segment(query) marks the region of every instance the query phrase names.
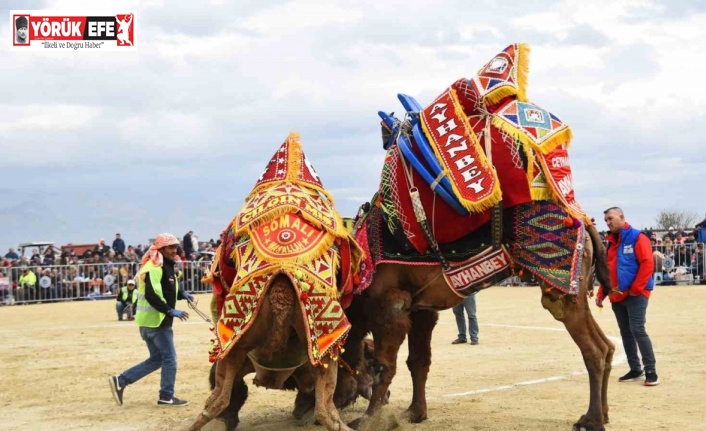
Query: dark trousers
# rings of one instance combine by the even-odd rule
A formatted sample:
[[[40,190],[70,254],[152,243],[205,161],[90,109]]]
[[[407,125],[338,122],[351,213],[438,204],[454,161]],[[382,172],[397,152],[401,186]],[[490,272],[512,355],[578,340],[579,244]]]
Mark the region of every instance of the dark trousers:
[[[119,382],[121,385],[134,383],[151,373],[161,368],[160,396],[169,399],[173,397],[174,393],[177,368],[177,358],[173,338],[173,332],[172,327],[160,327],[156,328],[140,327],[140,332],[143,339],[146,343],[150,355],[148,359],[123,372],[119,377]]]
[[[648,304],[648,298],[642,295],[636,296],[629,296],[622,301],[612,304],[612,308],[615,314],[620,331],[624,348],[631,371],[632,370],[638,371],[642,369],[638,355],[638,347],[643,361],[645,372],[656,372],[656,362],[651,341],[645,329],[646,317],[646,312]]]
[[[455,316],[458,330],[458,338],[462,340],[467,340],[466,335],[466,325],[464,315],[464,309],[468,317],[468,330],[471,341],[476,341],[479,337],[479,327],[476,312],[476,293],[474,293],[465,298],[463,302],[452,308],[453,312]]]

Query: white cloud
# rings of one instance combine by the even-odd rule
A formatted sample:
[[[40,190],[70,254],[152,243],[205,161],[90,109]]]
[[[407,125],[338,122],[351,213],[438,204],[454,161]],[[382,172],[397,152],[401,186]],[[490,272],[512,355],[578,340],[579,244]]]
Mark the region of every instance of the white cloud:
[[[185,158],[193,155],[193,151],[206,151],[210,145],[210,136],[207,130],[207,122],[198,114],[175,112],[158,112],[154,113],[134,115],[124,119],[117,124],[117,130],[120,134],[121,142],[126,148],[136,150],[146,157]]]
[[[502,32],[499,27],[481,24],[471,24],[467,25],[461,24],[459,27],[459,35],[462,40],[472,42],[479,38],[483,38],[489,35],[496,38],[500,38],[502,36]]]
[[[184,68],[191,69],[189,62],[231,63],[238,59],[239,54],[247,54],[251,43],[249,39],[241,35],[229,33],[201,36],[192,36],[184,34],[166,34],[159,32],[151,38],[154,50],[158,56],[174,63],[178,73]]]
[[[363,18],[364,14],[350,7],[342,7],[331,3],[311,0],[288,2],[282,5],[267,7],[244,19],[243,28],[261,33],[269,38],[276,38],[288,36],[299,36],[308,31],[326,28],[334,29],[338,26],[353,23]]]
[[[101,107],[62,104],[56,105],[45,105],[33,104],[25,105],[11,104],[0,104],[0,132],[20,132],[32,130],[65,131],[89,126],[101,112]]]

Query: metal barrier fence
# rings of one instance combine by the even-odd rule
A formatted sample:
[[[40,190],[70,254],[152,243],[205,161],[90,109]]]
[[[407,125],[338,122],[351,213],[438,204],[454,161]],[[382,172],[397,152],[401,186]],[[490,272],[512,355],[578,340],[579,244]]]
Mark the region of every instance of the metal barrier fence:
[[[5,305],[77,300],[101,299],[115,297],[117,291],[135,276],[139,266],[135,263],[110,263],[106,264],[87,264],[44,266],[29,266],[26,271],[21,267],[0,268],[0,303]],[[704,243],[687,244],[661,245],[653,247],[653,257],[655,264],[654,280],[656,284],[667,285],[696,284],[705,283],[706,263],[704,259]],[[183,289],[198,293],[211,292],[211,287],[200,282],[210,268],[211,262],[207,260],[176,263],[180,274],[180,282]],[[31,277],[30,272],[36,277]]]
[[[106,264],[86,264],[19,267],[0,268],[0,302],[5,305],[77,300],[91,300],[115,297],[118,290],[126,285],[128,280],[133,279],[139,267],[137,263],[108,263]],[[176,268],[179,272],[180,288],[196,293],[211,292],[210,286],[204,285],[201,281],[210,268],[211,261],[178,262]]]
[[[700,284],[705,282],[704,275],[706,272],[706,263],[704,259],[704,249],[706,244],[702,243],[658,245],[653,246],[653,257],[655,266],[654,279],[656,284],[668,285],[685,284]]]

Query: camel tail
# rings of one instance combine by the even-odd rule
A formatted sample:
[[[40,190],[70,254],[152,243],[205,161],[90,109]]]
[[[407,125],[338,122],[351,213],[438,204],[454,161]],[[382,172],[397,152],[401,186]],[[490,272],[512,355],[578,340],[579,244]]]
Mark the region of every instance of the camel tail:
[[[285,348],[292,329],[291,324],[293,318],[292,314],[298,302],[294,289],[289,279],[284,276],[278,276],[269,290],[268,297],[272,311],[273,325],[269,336],[259,351],[266,355],[270,355],[279,350]]]
[[[595,271],[595,275],[596,277],[603,287],[604,294],[607,296],[611,286],[609,273],[609,269],[607,264],[606,249],[604,244],[601,240],[597,230],[594,226],[591,225],[586,228],[591,239],[594,251],[593,256],[593,260]]]

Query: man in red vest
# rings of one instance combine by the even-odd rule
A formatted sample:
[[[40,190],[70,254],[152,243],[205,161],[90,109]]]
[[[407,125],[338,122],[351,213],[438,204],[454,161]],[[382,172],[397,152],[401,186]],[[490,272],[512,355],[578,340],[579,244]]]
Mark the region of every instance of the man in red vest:
[[[653,275],[654,263],[650,239],[643,233],[629,225],[625,220],[623,211],[616,206],[604,211],[604,218],[610,232],[606,238],[608,242],[607,258],[610,271],[611,285],[617,288],[609,291],[602,286],[597,295],[596,305],[601,308],[607,292],[619,327],[630,370],[627,374],[619,378],[620,382],[639,380],[644,376],[644,386],[655,386],[660,383],[656,370],[656,362],[651,341],[645,329],[647,304],[654,285]],[[638,347],[642,356],[643,370],[638,355]]]

